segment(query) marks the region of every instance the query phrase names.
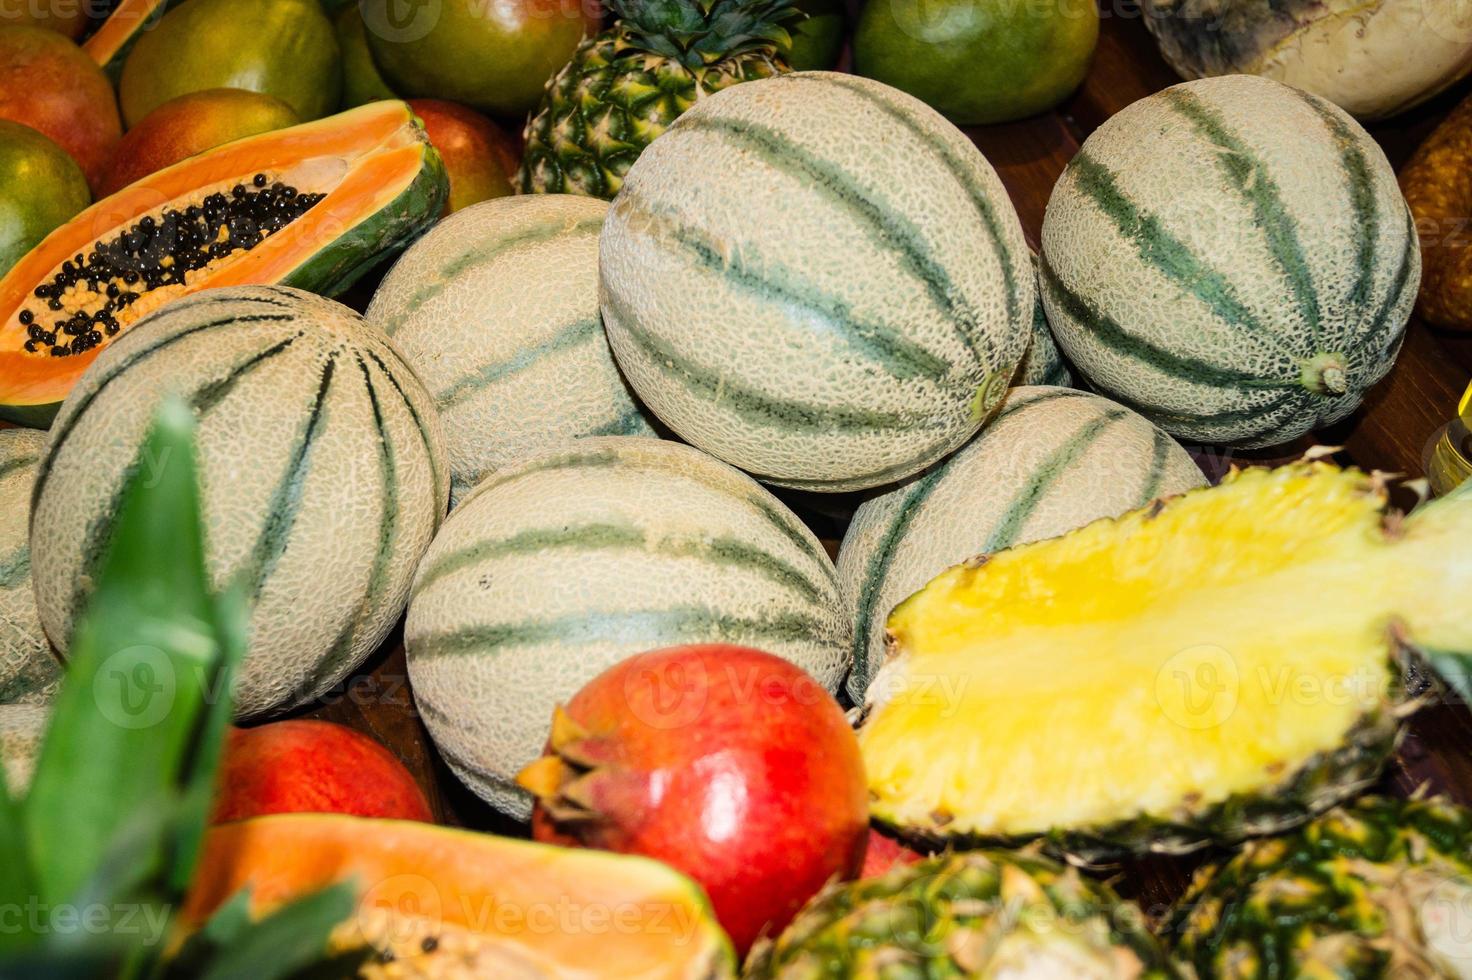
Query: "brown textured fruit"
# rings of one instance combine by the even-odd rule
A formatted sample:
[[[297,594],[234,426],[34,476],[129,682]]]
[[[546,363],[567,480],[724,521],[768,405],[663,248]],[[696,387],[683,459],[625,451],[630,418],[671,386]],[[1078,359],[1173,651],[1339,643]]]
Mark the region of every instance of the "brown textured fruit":
[[[233,140],[295,125],[300,121],[289,105],[271,96],[246,90],[225,88],[187,94],[165,103],[150,113],[124,136],[115,151],[98,193],[104,196],[176,162]]]
[[[516,140],[482,114],[452,102],[430,99],[414,99],[408,103],[423,124],[432,145],[439,151],[450,181],[450,194],[445,213],[449,214],[485,200],[514,194],[507,168],[509,160],[511,173],[515,171],[520,155]]]
[[[94,190],[98,186],[111,154],[123,131],[112,86],[101,70],[79,47],[57,32],[37,27],[12,26],[0,29],[0,117],[27,125],[52,139],[77,161]]]
[[[1423,143],[1399,175],[1403,191],[1414,216],[1422,247],[1423,273],[1416,313],[1433,325],[1460,330],[1472,330],[1472,168],[1472,97],[1462,102]]]

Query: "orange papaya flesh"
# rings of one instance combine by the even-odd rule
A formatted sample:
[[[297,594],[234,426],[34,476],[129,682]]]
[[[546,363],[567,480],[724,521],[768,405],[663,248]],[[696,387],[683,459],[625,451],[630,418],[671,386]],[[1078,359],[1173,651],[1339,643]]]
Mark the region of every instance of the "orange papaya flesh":
[[[92,205],[44,239],[0,280],[0,419],[45,427],[78,377],[115,336],[168,301],[204,289],[232,285],[281,283],[329,295],[342,291],[387,254],[406,245],[439,217],[449,190],[443,165],[406,103],[386,100],[302,125],[237,140],[165,168]]]
[[[734,955],[699,886],[661,862],[585,849],[570,849],[413,822],[323,814],[284,814],[220,825],[209,830],[191,890],[180,912],[181,940],[242,889],[249,888],[252,916],[264,916],[287,903],[335,883],[353,881],[359,895],[356,913],[333,932],[329,955],[372,947],[363,976],[385,975],[380,964],[394,963],[398,976],[611,977],[669,980],[734,977]]]
[[[157,23],[172,4],[174,0],[121,0],[98,28],[82,45],[83,49],[114,83],[118,82],[126,56],[141,35]]]

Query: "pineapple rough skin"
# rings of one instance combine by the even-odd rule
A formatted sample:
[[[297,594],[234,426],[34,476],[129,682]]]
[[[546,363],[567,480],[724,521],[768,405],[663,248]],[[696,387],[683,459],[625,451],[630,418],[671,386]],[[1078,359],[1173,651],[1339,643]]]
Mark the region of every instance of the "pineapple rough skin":
[[[1182,976],[1144,926],[1142,912],[1106,887],[1035,853],[973,852],[943,856],[896,868],[881,877],[831,886],[809,903],[780,937],[755,948],[744,975],[749,980],[821,980],[842,976],[854,980],[932,980],[967,977],[1067,978],[1071,980],[1166,980]]]
[[[1168,919],[1162,935],[1175,942],[1178,959],[1201,980],[1213,978],[1395,978],[1472,977],[1472,811],[1441,799],[1407,801],[1369,797],[1332,811],[1286,837],[1253,842],[1224,864],[1203,869]]]
[[[791,72],[787,57],[792,42],[782,23],[799,15],[791,0],[672,0],[659,4],[610,0],[610,6],[620,18],[607,30],[581,43],[568,64],[549,80],[540,106],[526,124],[524,157],[516,182],[524,193],[570,193],[611,199],[620,190],[624,176],[642,151],[696,101],[735,84]]]

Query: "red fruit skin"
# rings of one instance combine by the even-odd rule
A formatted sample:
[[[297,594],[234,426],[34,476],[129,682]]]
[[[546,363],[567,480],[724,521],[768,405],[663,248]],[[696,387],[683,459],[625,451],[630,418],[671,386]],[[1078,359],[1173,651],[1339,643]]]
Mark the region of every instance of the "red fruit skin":
[[[467,107],[451,102],[432,99],[412,99],[407,102],[423,123],[430,141],[441,155],[449,177],[450,193],[445,212],[449,214],[485,200],[514,194],[510,178],[515,171],[520,154],[517,141],[485,116]],[[510,160],[511,172],[506,172]]]
[[[868,836],[867,787],[858,743],[838,704],[818,682],[787,661],[756,650],[724,645],[697,645],[650,652],[622,661],[578,691],[564,710],[590,734],[577,748],[601,762],[586,778],[601,820],[556,825],[541,803],[533,814],[533,836],[538,840],[643,855],[663,860],[704,886],[718,918],[742,956],[759,936],[778,934],[802,905],[832,879],[851,879],[861,868]]]
[[[212,823],[218,823],[277,813],[318,812],[434,822],[429,805],[416,780],[397,758],[378,742],[347,727],[318,720],[297,719],[230,731],[220,773]]]
[[[868,842],[862,869],[858,877],[864,879],[881,876],[896,866],[901,865],[912,864],[924,859],[923,855],[908,848],[891,838],[871,829],[868,838]]]
[[[101,183],[113,150],[123,132],[113,87],[97,65],[78,46],[56,31],[35,27],[13,26],[0,29],[0,117],[29,126],[51,138],[77,161],[95,194]]]
[[[98,196],[105,196],[170,165],[230,141],[294,125],[299,121],[295,112],[285,103],[269,95],[238,89],[214,89],[190,93],[160,105],[129,130],[115,148],[98,191]]]

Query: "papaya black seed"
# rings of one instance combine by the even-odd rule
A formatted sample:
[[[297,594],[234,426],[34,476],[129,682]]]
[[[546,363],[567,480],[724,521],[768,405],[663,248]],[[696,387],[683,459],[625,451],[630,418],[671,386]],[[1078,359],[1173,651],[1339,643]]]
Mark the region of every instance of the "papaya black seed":
[[[31,325],[34,321],[34,314],[28,309],[24,309],[20,311],[19,320],[22,325]]]
[[[253,179],[253,185],[257,188],[262,188],[266,186],[267,182],[267,176],[263,173],[257,173]]]

